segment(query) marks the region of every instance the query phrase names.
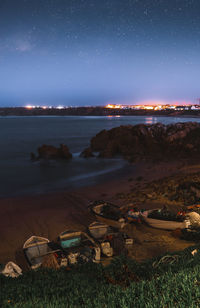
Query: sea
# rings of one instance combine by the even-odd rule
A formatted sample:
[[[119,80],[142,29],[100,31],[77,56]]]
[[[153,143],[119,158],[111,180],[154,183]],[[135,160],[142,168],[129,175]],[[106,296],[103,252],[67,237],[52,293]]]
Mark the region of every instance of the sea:
[[[110,129],[122,125],[134,125],[142,123],[147,124],[159,123],[167,124],[181,122],[195,121],[200,122],[200,118],[192,118],[137,116],[38,116],[28,117],[11,116],[7,117],[0,117],[0,198],[17,196],[21,195],[40,194],[60,190],[68,190],[75,189],[79,187],[95,185],[110,178],[120,176],[130,170],[130,166],[127,162],[120,158],[109,159],[95,158],[86,159],[79,157],[82,150],[89,146],[90,139],[103,129]],[[62,143],[66,144],[73,155],[73,159],[68,161],[51,161],[47,163],[33,162],[30,159],[30,152],[37,153],[37,148],[43,144],[58,146]]]

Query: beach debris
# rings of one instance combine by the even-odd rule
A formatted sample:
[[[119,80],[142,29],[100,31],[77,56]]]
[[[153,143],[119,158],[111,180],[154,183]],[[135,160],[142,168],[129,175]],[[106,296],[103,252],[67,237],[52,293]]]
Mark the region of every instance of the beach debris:
[[[113,247],[112,249],[111,245],[109,241],[103,241],[105,242],[101,242],[101,250],[104,255],[108,257],[112,257],[113,255]]]
[[[187,217],[189,218],[190,224],[192,227],[200,227],[200,215],[198,213],[194,212],[189,212],[191,213],[187,213]]]
[[[58,260],[55,255],[55,254],[52,253],[52,254],[47,255],[43,257],[41,267],[47,268],[51,268],[56,269],[60,268],[60,266],[58,262]]]
[[[197,254],[198,250],[197,252],[197,249],[193,250],[191,253],[193,256]]]
[[[164,264],[162,263],[167,264],[174,264],[176,261],[177,263],[180,257],[180,255],[166,255],[161,258],[160,259],[160,260],[153,262],[152,266],[154,267],[152,268],[156,268],[160,266],[158,265]]]
[[[127,218],[129,222],[134,223],[141,223],[141,219],[140,217],[141,213],[137,207],[135,207],[131,209],[127,212]]]
[[[16,278],[20,276],[21,274],[22,276],[22,270],[18,265],[11,261],[9,261],[5,266],[3,270],[0,273],[7,277]]]

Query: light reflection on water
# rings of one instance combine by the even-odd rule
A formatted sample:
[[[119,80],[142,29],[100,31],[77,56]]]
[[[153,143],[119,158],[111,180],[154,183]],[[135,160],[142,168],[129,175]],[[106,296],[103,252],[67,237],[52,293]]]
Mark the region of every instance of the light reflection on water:
[[[156,124],[157,122],[157,118],[155,117],[146,117],[145,120],[145,124]]]

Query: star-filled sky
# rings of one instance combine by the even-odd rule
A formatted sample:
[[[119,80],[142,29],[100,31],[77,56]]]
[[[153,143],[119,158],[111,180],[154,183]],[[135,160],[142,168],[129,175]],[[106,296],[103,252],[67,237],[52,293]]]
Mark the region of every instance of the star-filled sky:
[[[171,102],[193,101],[200,96],[200,0],[195,0],[0,0],[0,106],[22,106],[27,104],[50,105],[104,105],[109,102],[118,103],[136,103],[152,101]]]

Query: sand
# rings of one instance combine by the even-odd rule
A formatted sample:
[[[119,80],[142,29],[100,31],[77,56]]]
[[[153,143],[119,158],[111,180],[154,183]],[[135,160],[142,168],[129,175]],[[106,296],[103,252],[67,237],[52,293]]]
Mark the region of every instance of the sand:
[[[119,199],[119,193],[127,193],[132,189],[137,189],[138,179],[140,179],[140,186],[145,185],[154,180],[178,173],[189,172],[183,162],[154,163],[139,163],[135,165],[134,171],[120,178],[110,180],[98,185],[79,189],[71,191],[65,191],[41,195],[25,196],[13,198],[0,199],[0,216],[1,220],[0,227],[0,263],[5,263],[11,260],[24,268],[26,267],[26,262],[22,252],[23,243],[32,235],[37,235],[46,237],[51,240],[56,240],[59,234],[63,231],[68,229],[75,230],[73,229],[83,230],[87,228],[88,224],[96,220],[89,212],[87,208],[89,202],[100,199],[104,199],[112,202],[120,206],[125,205],[123,200]],[[195,243],[186,242],[172,236],[171,232],[167,231],[153,229],[143,224],[138,226],[133,225],[129,225],[124,229],[134,240],[134,244],[129,250],[129,255],[135,258],[139,261],[156,256],[169,251],[177,251],[185,248]],[[147,208],[153,208],[153,204],[143,204]]]

